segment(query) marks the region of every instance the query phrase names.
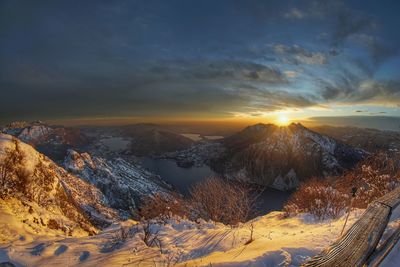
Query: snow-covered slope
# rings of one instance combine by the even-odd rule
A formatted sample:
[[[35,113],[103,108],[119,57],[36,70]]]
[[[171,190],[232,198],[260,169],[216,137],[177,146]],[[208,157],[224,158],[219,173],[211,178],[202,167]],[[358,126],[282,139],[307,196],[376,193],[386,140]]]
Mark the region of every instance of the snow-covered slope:
[[[171,188],[157,176],[147,171],[138,165],[131,164],[121,158],[117,158],[109,160],[98,157],[92,157],[87,153],[79,153],[70,149],[64,163],[65,168],[100,189],[106,197],[110,206],[121,211],[126,214],[134,212],[138,207],[142,198],[159,193],[168,194]]]
[[[162,247],[155,245],[149,246],[145,244],[143,228],[147,229],[145,224],[139,224],[135,226],[133,222],[126,222],[122,225],[114,225],[98,235],[93,237],[72,238],[50,237],[37,237],[33,239],[29,236],[0,247],[1,260],[28,266],[139,266],[238,266],[298,266],[333,242],[339,237],[345,220],[345,215],[338,220],[317,222],[309,215],[304,214],[291,218],[283,218],[282,212],[275,212],[257,218],[236,228],[232,228],[221,224],[201,221],[197,223],[177,218],[171,219],[164,223],[158,223],[154,222],[150,224],[150,238],[156,237]],[[346,229],[350,227],[363,212],[359,210],[351,213]],[[386,236],[398,226],[398,215],[390,224]],[[121,238],[120,226],[130,229],[130,233],[125,238]],[[253,241],[249,242],[251,230],[253,228]]]
[[[31,146],[20,141],[10,135],[0,134],[0,194],[2,208],[8,207],[9,214],[18,217],[20,221],[34,228],[38,226],[53,229],[63,230],[64,234],[72,234],[76,231],[80,232],[95,233],[97,227],[103,227],[111,223],[116,217],[115,211],[105,206],[106,200],[103,195],[97,188],[70,174],[43,155],[38,152]]]

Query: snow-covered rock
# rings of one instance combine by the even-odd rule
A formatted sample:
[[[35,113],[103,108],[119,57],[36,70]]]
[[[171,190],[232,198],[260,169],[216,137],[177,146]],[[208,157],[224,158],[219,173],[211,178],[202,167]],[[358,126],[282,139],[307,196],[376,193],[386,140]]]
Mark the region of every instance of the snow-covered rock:
[[[121,158],[117,158],[109,160],[99,157],[92,157],[87,153],[79,153],[73,150],[69,150],[68,154],[64,161],[65,168],[100,189],[106,197],[110,206],[123,212],[123,214],[128,214],[134,212],[138,207],[142,198],[150,196],[157,193],[161,193],[168,194],[171,187],[163,182],[160,177],[149,172],[140,166],[128,162]]]
[[[28,142],[34,141],[43,138],[52,133],[54,129],[40,121],[36,121],[36,122],[29,123],[25,122],[15,122],[10,124],[6,127],[3,130],[4,133],[7,133],[15,136],[19,138],[21,141]]]
[[[103,227],[111,223],[117,216],[115,211],[106,207],[106,200],[103,194],[96,188],[77,177],[70,174],[42,154],[38,152],[31,146],[22,142],[11,135],[0,134],[0,167],[3,171],[1,174],[0,194],[2,199],[7,202],[19,203],[20,208],[26,207],[30,213],[36,213],[44,215],[36,218],[43,226],[64,228],[66,234],[71,234],[71,231],[78,229],[92,233],[96,231],[96,227]],[[58,221],[49,219],[54,217],[63,218]]]
[[[52,129],[49,127],[42,125],[33,125],[27,128],[24,128],[18,137],[23,141],[26,142],[37,139],[42,138],[45,136],[46,136],[52,132]]]
[[[283,191],[292,189],[298,187],[300,183],[298,178],[294,170],[293,169],[289,169],[291,170],[284,176],[279,175],[281,176],[276,177],[272,185],[273,188]]]
[[[64,165],[67,170],[75,172],[79,172],[84,170],[86,166],[89,168],[94,170],[96,168],[94,164],[90,155],[91,154],[85,153],[81,153],[81,154],[73,150],[69,150],[66,158],[64,162]]]
[[[68,149],[85,146],[90,143],[89,138],[81,132],[81,130],[77,128],[71,128],[60,126],[49,125],[40,121],[36,121],[34,122],[15,122],[8,125],[5,128],[1,129],[1,132],[15,136],[22,141],[35,147],[35,149],[49,157],[53,160],[58,162],[64,158]]]

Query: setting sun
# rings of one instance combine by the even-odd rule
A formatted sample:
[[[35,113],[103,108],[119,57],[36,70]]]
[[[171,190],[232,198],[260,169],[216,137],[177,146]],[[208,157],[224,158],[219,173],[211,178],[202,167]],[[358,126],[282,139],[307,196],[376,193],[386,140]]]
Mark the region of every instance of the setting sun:
[[[290,123],[290,119],[287,116],[283,115],[279,115],[279,117],[277,119],[276,123],[280,126],[285,126],[289,124]]]

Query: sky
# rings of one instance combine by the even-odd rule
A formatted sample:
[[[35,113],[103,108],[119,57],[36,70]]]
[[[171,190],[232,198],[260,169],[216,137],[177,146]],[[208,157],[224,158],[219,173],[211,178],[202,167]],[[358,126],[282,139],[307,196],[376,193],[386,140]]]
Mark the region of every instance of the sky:
[[[323,116],[400,116],[400,15],[400,1],[369,1],[310,1],[203,0],[89,1],[41,1],[1,0],[0,6],[0,120],[112,120],[255,120],[262,121],[284,116],[292,120]]]

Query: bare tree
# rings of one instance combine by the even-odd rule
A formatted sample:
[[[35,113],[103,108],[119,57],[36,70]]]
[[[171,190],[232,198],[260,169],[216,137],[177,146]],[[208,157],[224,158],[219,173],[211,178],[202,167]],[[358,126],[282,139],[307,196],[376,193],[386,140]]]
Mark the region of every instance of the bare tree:
[[[249,238],[246,242],[245,245],[249,244],[254,241],[254,236],[253,238],[254,230],[254,222],[251,222],[249,226],[250,234]]]
[[[140,208],[139,215],[145,219],[152,219],[156,218],[164,221],[170,218],[175,215],[182,217],[186,216],[188,211],[187,202],[180,195],[176,194],[155,194],[155,195],[148,197],[144,199],[143,204]]]
[[[242,183],[237,182],[233,182],[216,177],[208,178],[194,186],[190,191],[191,200],[190,200],[193,211],[198,217],[208,220],[211,220],[224,223],[233,226],[240,222],[244,222],[249,219],[249,217],[255,213],[255,206],[258,195],[252,188]]]
[[[159,237],[159,230],[155,231],[152,231],[151,227],[151,223],[149,221],[145,221],[142,223],[143,229],[143,240],[145,244],[149,247],[157,246],[160,250],[161,252],[162,248],[162,244],[161,241]]]

